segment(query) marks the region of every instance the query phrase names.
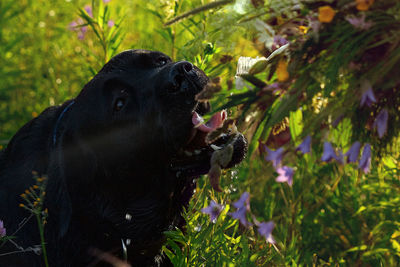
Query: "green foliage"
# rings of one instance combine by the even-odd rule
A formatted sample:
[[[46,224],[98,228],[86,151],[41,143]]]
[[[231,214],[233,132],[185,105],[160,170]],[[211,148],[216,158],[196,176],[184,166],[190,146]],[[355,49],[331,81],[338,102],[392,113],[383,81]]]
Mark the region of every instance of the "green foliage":
[[[0,121],[0,145],[5,145],[17,129],[48,106],[60,103],[75,96],[89,79],[116,53],[132,48],[159,50],[178,60],[186,60],[196,63],[212,80],[211,103],[214,111],[227,109],[249,141],[249,155],[242,165],[224,173],[220,183],[224,193],[213,192],[206,176],[199,179],[195,195],[184,214],[187,224],[185,229],[166,232],[167,240],[163,250],[176,266],[396,266],[400,264],[400,221],[399,138],[400,82],[398,74],[400,63],[400,5],[396,0],[378,1],[361,12],[354,0],[332,1],[254,1],[245,2],[185,0],[177,1],[135,1],[128,4],[124,1],[113,0],[106,4],[102,1],[60,1],[56,4],[26,0],[18,1],[5,0],[0,2]],[[330,142],[338,155],[347,151],[355,141],[372,146],[371,169],[365,173],[359,166],[360,161],[354,163],[338,160],[327,162],[321,160],[324,142]],[[267,161],[264,146],[284,149],[283,165],[294,168],[293,186],[276,182],[277,170]],[[246,228],[230,215],[234,210],[233,204],[244,191],[250,192],[250,211],[247,215],[254,225]],[[270,245],[258,232],[259,223],[273,220],[276,226],[272,233],[277,242]],[[210,222],[209,216],[200,212],[212,199],[225,207],[215,222]],[[380,138],[373,124],[381,110],[387,110],[389,115],[387,132]],[[263,57],[245,73],[236,74],[239,56]],[[336,12],[331,23],[318,22],[319,7],[330,6]],[[359,104],[365,92],[365,81],[369,82],[377,101],[370,106]],[[305,155],[295,149],[310,134],[312,152]],[[350,17],[362,18],[372,24],[366,28],[358,28],[349,22]],[[289,45],[277,44],[276,36],[284,38]],[[86,4],[93,10],[89,15]],[[77,37],[84,31],[83,39]]]

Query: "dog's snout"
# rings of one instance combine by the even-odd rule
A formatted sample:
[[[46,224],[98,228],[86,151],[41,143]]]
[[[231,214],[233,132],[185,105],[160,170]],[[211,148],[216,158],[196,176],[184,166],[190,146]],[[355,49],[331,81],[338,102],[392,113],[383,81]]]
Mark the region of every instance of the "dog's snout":
[[[195,85],[197,81],[198,77],[192,63],[185,61],[179,61],[181,62],[174,63],[174,64],[171,69],[170,74],[170,80],[173,85],[172,89],[169,90],[170,92],[175,93],[182,92],[193,91],[193,93],[198,93]]]

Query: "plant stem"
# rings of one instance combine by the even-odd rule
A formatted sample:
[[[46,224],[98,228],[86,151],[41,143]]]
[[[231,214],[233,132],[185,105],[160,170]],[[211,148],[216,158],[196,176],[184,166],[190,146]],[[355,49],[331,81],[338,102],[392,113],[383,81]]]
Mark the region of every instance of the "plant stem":
[[[43,256],[45,264],[46,267],[49,267],[47,256],[47,251],[45,246],[44,231],[43,224],[41,220],[39,212],[38,214],[37,212],[36,217],[39,229],[40,235],[41,243],[43,254]]]

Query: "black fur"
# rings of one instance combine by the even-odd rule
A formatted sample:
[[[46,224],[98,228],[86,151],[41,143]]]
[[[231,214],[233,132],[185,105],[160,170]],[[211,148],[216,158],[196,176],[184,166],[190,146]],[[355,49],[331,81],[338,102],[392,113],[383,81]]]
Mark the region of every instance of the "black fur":
[[[173,63],[169,57],[161,53],[142,50],[128,50],[116,56],[87,84],[76,98],[56,107],[50,107],[20,129],[0,156],[0,220],[4,221],[8,236],[15,233],[14,243],[8,242],[0,246],[0,254],[18,251],[15,244],[25,249],[41,243],[35,218],[30,218],[23,227],[18,227],[24,219],[30,217],[30,213],[17,205],[24,202],[19,195],[34,183],[32,171],[48,177],[45,205],[48,210],[48,221],[44,228],[50,266],[86,266],[97,261],[96,257],[88,254],[92,247],[122,258],[122,241],[129,239],[131,243],[127,247],[128,261],[134,266],[149,266],[168,265],[169,261],[161,257],[160,250],[164,240],[163,231],[182,225],[180,213],[191,197],[195,185],[193,179],[204,172],[186,177],[178,177],[177,172],[171,169],[171,160],[189,140],[193,126],[191,120],[193,111],[200,108],[194,96],[204,87],[208,80],[204,73],[187,62]],[[43,266],[43,257],[32,252],[23,252],[0,257],[0,266]],[[108,265],[104,261],[97,264]]]

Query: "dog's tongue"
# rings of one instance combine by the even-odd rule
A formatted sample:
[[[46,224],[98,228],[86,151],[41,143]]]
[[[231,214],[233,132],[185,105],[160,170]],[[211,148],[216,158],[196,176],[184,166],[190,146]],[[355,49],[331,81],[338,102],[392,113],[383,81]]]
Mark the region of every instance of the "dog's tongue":
[[[210,120],[205,123],[204,124],[204,119],[196,112],[193,113],[192,120],[194,127],[203,132],[208,133],[213,131],[218,128],[222,126],[223,122],[227,119],[227,114],[226,110],[224,110],[214,114],[210,119]]]

